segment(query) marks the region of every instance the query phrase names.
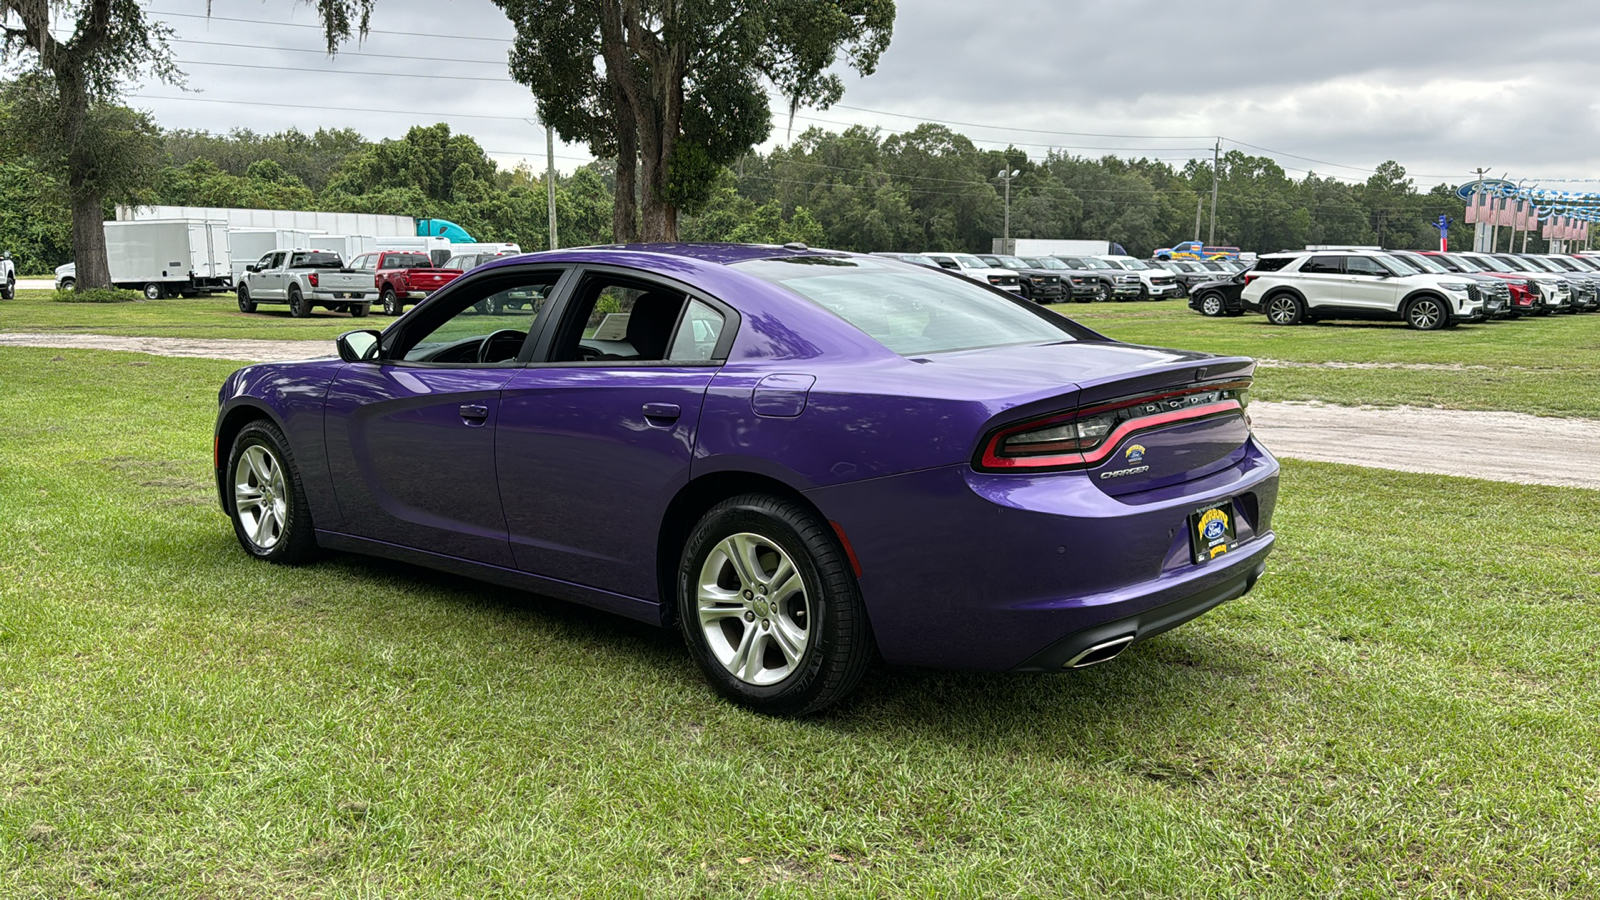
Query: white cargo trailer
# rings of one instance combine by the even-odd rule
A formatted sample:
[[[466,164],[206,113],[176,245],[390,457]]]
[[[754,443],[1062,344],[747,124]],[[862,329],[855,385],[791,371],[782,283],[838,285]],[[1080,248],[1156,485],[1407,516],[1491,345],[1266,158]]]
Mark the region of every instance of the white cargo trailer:
[[[1100,240],[1046,239],[1013,239],[1007,241],[996,237],[993,241],[993,252],[997,254],[1021,256],[1077,256],[1126,255],[1126,251],[1116,242]]]
[[[190,219],[170,219],[131,222],[113,221],[104,223],[108,262],[112,283],[118,287],[139,290],[152,300],[171,295],[192,296],[232,290],[233,281],[229,238],[226,222]]]
[[[247,267],[275,250],[300,250],[311,249],[312,233],[303,230],[268,228],[242,228],[230,227],[229,232],[232,261],[231,272],[236,283]]]
[[[362,254],[377,251],[379,239],[371,235],[349,234],[312,234],[309,239],[308,249],[324,250],[336,253],[347,263]]]
[[[440,266],[453,255],[455,246],[446,238],[409,236],[387,236],[379,235],[374,250],[380,251],[389,250],[426,252],[435,266]]]
[[[236,228],[258,228],[287,229],[338,234],[360,234],[382,236],[416,236],[416,221],[414,217],[358,213],[175,206],[118,206],[117,220],[128,221],[187,218],[225,221],[230,226]]]

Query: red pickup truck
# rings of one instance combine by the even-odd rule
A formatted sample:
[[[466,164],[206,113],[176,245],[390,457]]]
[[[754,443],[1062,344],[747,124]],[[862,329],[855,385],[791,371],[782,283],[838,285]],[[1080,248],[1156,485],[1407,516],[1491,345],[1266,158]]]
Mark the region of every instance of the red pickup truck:
[[[420,251],[380,251],[355,257],[349,268],[371,271],[384,314],[400,315],[409,303],[421,300],[463,274],[463,270],[434,267],[428,254]]]

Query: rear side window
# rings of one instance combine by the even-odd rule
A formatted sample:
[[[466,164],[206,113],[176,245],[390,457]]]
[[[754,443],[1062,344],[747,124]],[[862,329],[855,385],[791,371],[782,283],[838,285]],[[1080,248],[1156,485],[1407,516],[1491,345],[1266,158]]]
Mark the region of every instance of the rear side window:
[[[972,349],[989,346],[1070,341],[1079,338],[1068,323],[967,280],[885,264],[867,258],[798,257],[783,259],[757,260],[736,264],[733,268],[780,286],[831,311],[893,351],[905,355]]]
[[[1282,269],[1292,261],[1293,257],[1263,257],[1257,261],[1254,270],[1259,273],[1278,271]],[[1206,265],[1214,270],[1226,271],[1226,267],[1214,262]]]
[[[300,252],[292,255],[290,268],[312,268],[335,269],[342,268],[343,264],[339,256],[335,253],[323,252]]]
[[[700,300],[691,299],[687,310],[683,316],[673,340],[668,358],[672,362],[699,362],[712,360],[723,330],[724,318],[720,312]]]
[[[1300,272],[1310,274],[1340,274],[1344,273],[1343,258],[1336,256],[1314,256],[1307,260],[1300,268]]]

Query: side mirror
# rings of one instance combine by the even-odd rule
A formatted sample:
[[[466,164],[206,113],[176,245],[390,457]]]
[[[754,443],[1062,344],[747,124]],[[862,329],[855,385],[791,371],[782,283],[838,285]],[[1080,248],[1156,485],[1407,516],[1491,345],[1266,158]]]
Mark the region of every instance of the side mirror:
[[[359,330],[341,334],[336,340],[340,358],[347,362],[355,362],[376,360],[380,344],[380,333],[375,330]]]

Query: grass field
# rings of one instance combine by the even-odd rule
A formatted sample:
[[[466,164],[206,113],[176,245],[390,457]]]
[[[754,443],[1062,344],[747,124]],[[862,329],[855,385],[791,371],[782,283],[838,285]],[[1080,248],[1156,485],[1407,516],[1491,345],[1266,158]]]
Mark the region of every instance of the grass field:
[[[1600,315],[1564,316],[1467,326],[1436,333],[1413,332],[1396,323],[1336,323],[1296,328],[1269,327],[1261,316],[1209,320],[1187,309],[1185,300],[1156,303],[1064,304],[1055,308],[1114,338],[1140,343],[1246,355],[1270,361],[1259,373],[1254,396],[1264,400],[1317,400],[1344,405],[1416,405],[1600,418]],[[258,314],[242,315],[228,296],[108,305],[79,305],[48,302],[49,292],[21,291],[17,300],[0,304],[0,332],[30,331],[200,338],[246,338],[328,340],[349,329],[385,327],[392,319],[378,314],[359,320],[321,310],[308,319],[292,319],[284,307],[265,307]],[[1328,363],[1355,364],[1351,367],[1327,367]]]
[[[673,636],[585,610],[387,563],[342,556],[296,570],[248,561],[215,505],[208,472],[215,387],[232,363],[4,347],[0,372],[0,895],[234,897],[362,896],[753,896],[1591,897],[1600,894],[1600,622],[1600,494],[1287,462],[1277,524],[1282,546],[1256,592],[1100,668],[1045,678],[879,670],[849,707],[803,722],[762,719],[716,701]]]

